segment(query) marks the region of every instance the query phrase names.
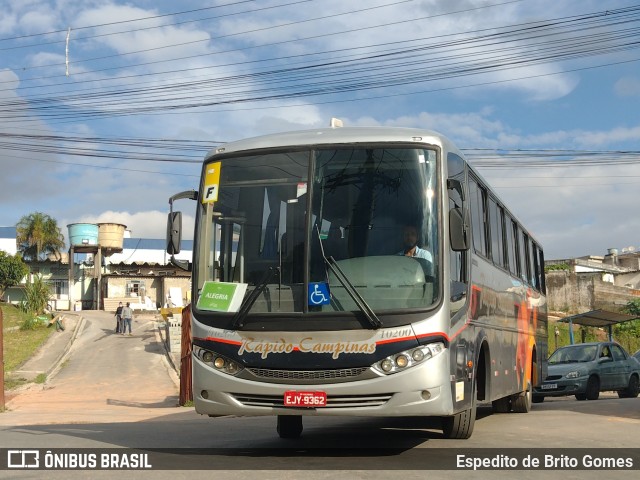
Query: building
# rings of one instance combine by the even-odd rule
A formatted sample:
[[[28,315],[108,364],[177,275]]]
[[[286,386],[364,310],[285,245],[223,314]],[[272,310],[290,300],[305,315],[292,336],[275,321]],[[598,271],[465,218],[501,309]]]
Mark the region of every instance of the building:
[[[122,252],[116,253],[104,258],[101,295],[103,310],[114,311],[119,303],[129,301],[134,309],[153,310],[165,306],[183,306],[190,302],[191,274],[168,263],[170,259],[165,249],[167,243],[162,239],[124,238]],[[182,241],[183,250],[175,258],[181,260],[190,260],[192,256],[193,241]]]
[[[54,310],[78,310],[95,309],[115,311],[119,302],[130,302],[135,310],[155,310],[166,305],[185,305],[190,302],[190,289],[191,273],[169,264],[169,256],[165,253],[165,239],[124,238],[121,251],[105,252],[105,256],[88,253],[75,253],[70,271],[69,253],[63,253],[60,259],[51,259],[29,262],[30,274],[18,285],[7,289],[4,296],[5,301],[16,304],[24,298],[24,289],[27,282],[35,275],[41,275],[51,286],[50,308]],[[13,256],[17,251],[15,227],[0,227],[0,248]],[[192,256],[193,241],[183,241],[183,251],[175,257],[181,260],[190,260]],[[95,261],[100,257],[100,264],[96,266]]]
[[[10,255],[15,255],[17,252],[17,232],[15,227],[0,227],[0,250],[4,251]]]
[[[550,311],[570,313],[582,313],[595,310],[619,311],[623,307],[631,300],[640,299],[640,253],[631,247],[622,250],[619,254],[617,249],[610,249],[606,255],[600,256],[594,255],[570,259],[554,260],[545,262],[547,297],[548,305]]]

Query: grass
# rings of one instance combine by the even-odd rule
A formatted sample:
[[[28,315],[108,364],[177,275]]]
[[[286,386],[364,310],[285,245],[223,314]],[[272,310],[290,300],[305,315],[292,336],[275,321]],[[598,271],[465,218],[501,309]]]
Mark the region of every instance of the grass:
[[[5,375],[5,389],[9,390],[15,388],[28,382],[27,378],[14,378],[12,372],[17,369],[27,360],[31,357],[34,353],[48,338],[55,330],[55,328],[49,328],[45,325],[41,325],[33,329],[27,330],[20,330],[19,328],[30,316],[22,312],[12,305],[4,304],[0,304],[3,314],[3,352]]]
[[[569,326],[567,323],[550,321],[548,332],[548,347],[549,355],[556,350],[556,343],[558,348],[570,344]],[[604,341],[608,341],[608,330],[594,327],[582,327],[578,325],[573,325],[573,329],[574,343],[583,343],[583,332],[584,332],[584,342]],[[632,354],[640,348],[640,338],[635,337],[626,333],[616,332],[614,328],[613,336],[614,340],[622,345],[629,354]],[[555,330],[557,326],[559,335],[556,342]]]

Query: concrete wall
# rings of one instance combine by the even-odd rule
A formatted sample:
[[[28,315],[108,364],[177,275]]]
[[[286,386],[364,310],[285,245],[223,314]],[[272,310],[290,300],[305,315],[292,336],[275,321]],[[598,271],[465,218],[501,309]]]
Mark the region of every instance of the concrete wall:
[[[574,272],[564,271],[554,271],[546,273],[546,282],[548,309],[551,311],[559,311],[569,313],[580,313],[592,310],[591,306],[594,304],[593,292],[593,281],[594,277],[600,277],[600,274],[592,273],[583,273],[579,275]]]
[[[553,271],[546,274],[547,299],[549,310],[570,313],[582,313],[597,309],[602,309],[612,311],[618,311],[631,300],[640,298],[640,290],[636,290],[611,284],[602,280],[603,273],[577,273],[565,271]]]

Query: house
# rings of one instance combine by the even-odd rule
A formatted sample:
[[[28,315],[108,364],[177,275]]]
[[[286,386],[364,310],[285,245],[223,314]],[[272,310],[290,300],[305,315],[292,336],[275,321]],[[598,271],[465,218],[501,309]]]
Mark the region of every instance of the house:
[[[100,288],[94,297],[95,304],[90,307],[108,311],[115,311],[119,303],[129,302],[134,310],[155,310],[169,304],[185,305],[190,301],[191,287],[191,274],[169,263],[170,258],[165,249],[166,245],[165,239],[132,238],[128,237],[123,239],[122,251],[113,253],[101,258]],[[180,260],[190,260],[192,255],[193,241],[182,241],[184,249],[175,257]],[[89,256],[89,262],[95,259]]]
[[[191,274],[174,266],[169,263],[170,258],[165,249],[167,243],[162,239],[123,238],[123,250],[103,258],[102,284],[100,296],[103,310],[114,311],[119,302],[129,302],[134,310],[155,310],[170,303],[175,304],[186,305],[190,300]],[[184,249],[175,258],[182,260],[190,260],[192,256],[193,241],[183,241]]]

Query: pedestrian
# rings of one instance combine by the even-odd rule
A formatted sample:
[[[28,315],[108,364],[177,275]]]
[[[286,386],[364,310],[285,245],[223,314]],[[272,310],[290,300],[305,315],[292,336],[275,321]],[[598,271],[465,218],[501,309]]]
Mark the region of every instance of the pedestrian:
[[[115,333],[119,333],[123,331],[122,322],[122,312],[123,306],[122,302],[120,302],[117,308],[115,313],[116,319],[116,326]]]
[[[131,336],[132,334],[132,320],[133,312],[130,307],[130,303],[128,301],[123,309],[121,314],[123,321],[122,330],[121,332],[123,336],[126,334],[127,326],[129,331],[128,335]]]

